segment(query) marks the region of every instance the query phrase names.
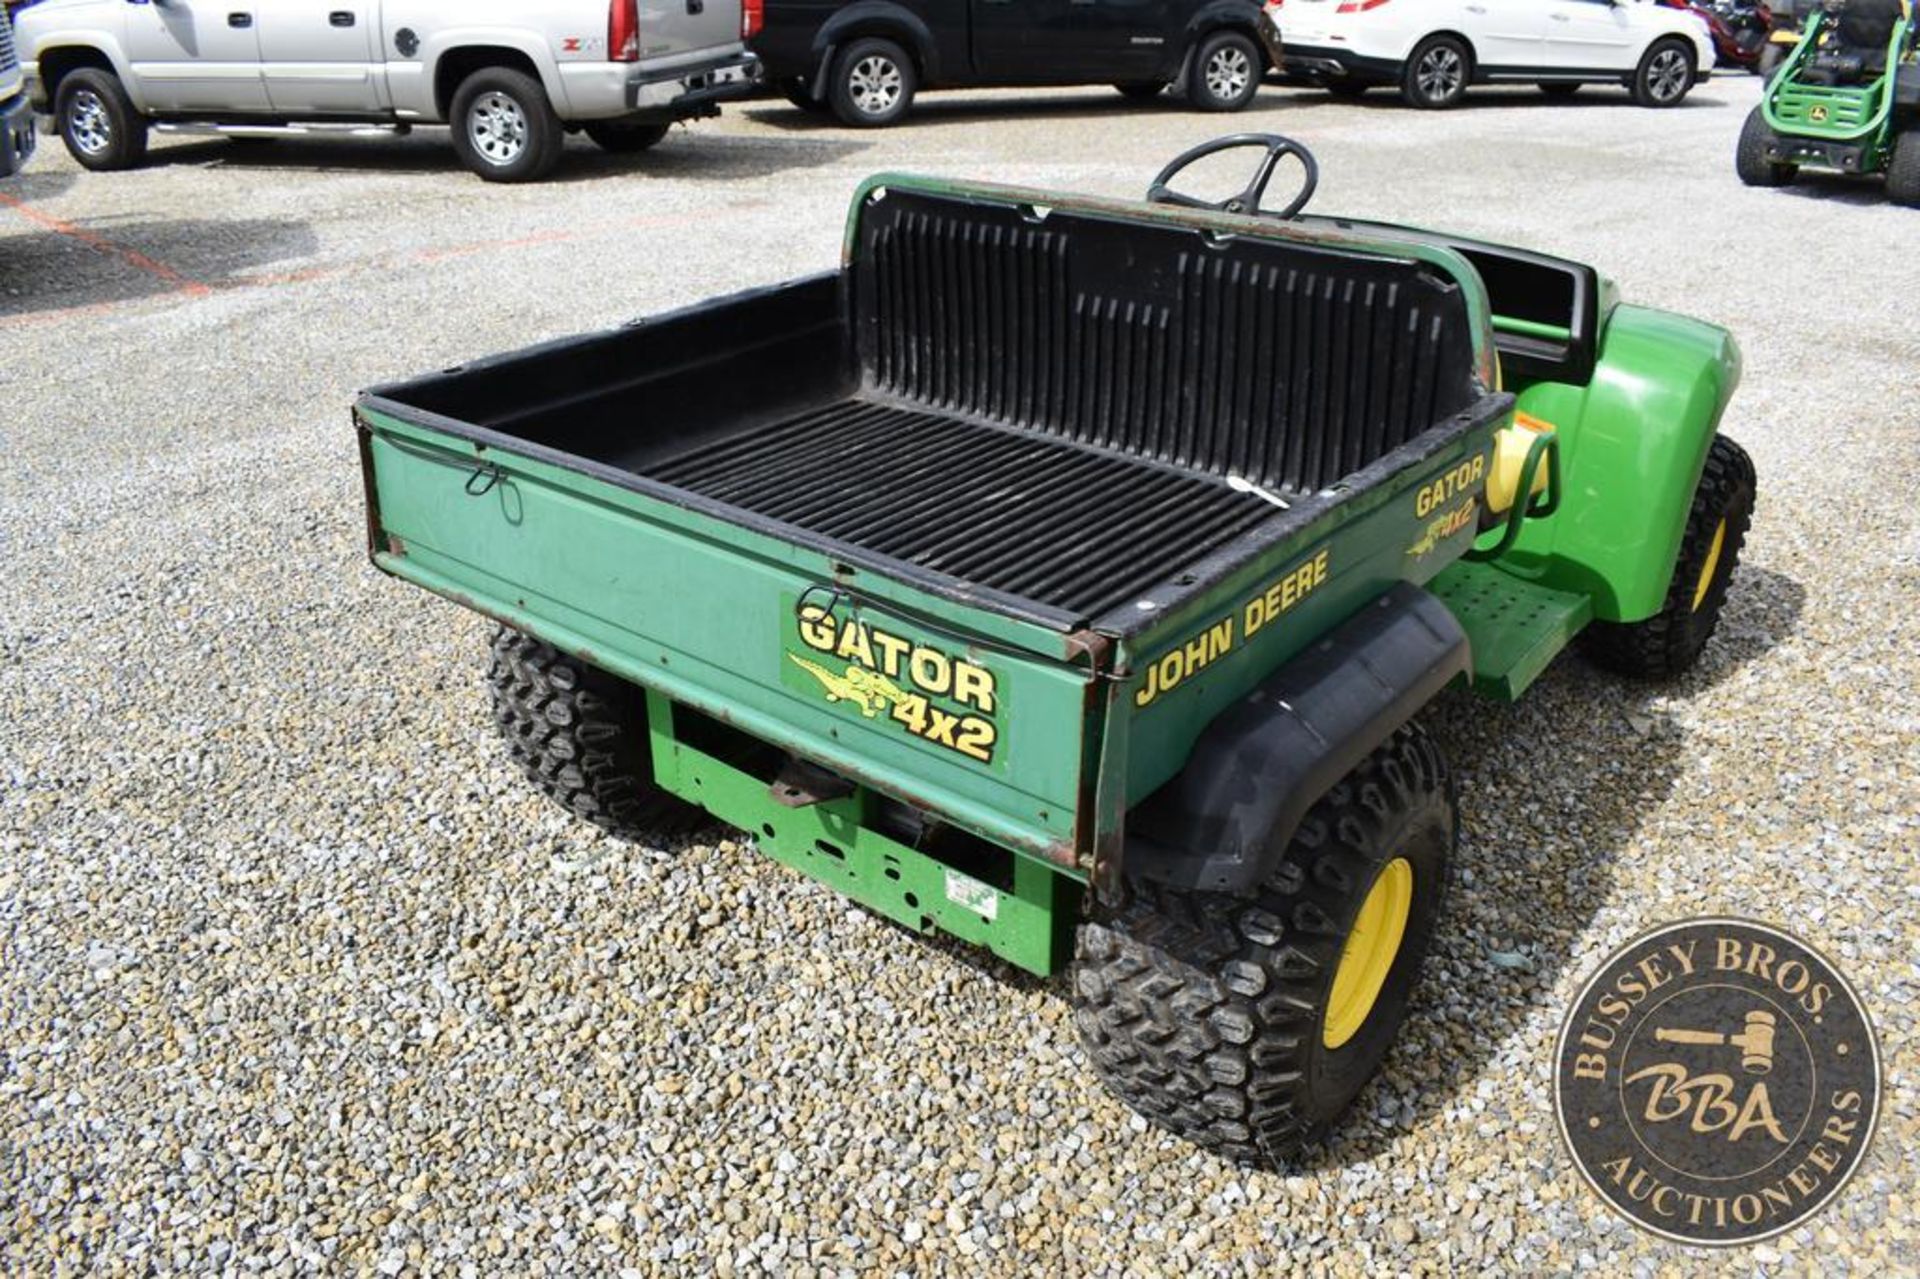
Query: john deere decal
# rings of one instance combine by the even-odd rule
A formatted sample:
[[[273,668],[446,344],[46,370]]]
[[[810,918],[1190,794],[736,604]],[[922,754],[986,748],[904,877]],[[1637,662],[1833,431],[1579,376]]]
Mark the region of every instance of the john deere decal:
[[[817,604],[803,604],[794,609],[795,633],[785,653],[783,681],[858,712],[864,720],[883,720],[907,733],[981,763],[994,763],[1001,695],[994,673],[983,664],[845,612],[836,612]]]

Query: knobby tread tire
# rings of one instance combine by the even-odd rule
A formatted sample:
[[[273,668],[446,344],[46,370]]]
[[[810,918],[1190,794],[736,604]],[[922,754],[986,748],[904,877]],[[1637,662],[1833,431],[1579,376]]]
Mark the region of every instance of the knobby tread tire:
[[[510,755],[534,786],[572,813],[621,838],[643,842],[684,835],[709,823],[706,812],[653,785],[644,697],[639,688],[521,633],[502,626],[493,637],[487,677],[496,722]]]
[[[1230,1159],[1273,1168],[1328,1128],[1375,1073],[1399,1025],[1436,920],[1456,831],[1453,782],[1442,754],[1426,733],[1412,724],[1400,730],[1315,805],[1292,838],[1274,875],[1249,897],[1131,883],[1129,902],[1111,917],[1080,926],[1072,979],[1075,1025],[1097,1071],[1111,1090],[1151,1122]],[[1327,1000],[1348,931],[1381,866],[1403,855],[1415,864],[1414,899],[1402,947],[1367,1021],[1348,1043],[1331,1050],[1321,1040]]]
[[[1591,659],[1609,669],[1638,679],[1673,678],[1694,665],[1715,630],[1753,513],[1757,481],[1755,469],[1747,452],[1731,438],[1715,435],[1693,500],[1672,578],[1661,610],[1645,620],[1630,623],[1594,622],[1582,633],[1583,648]],[[1727,529],[1715,575],[1697,610],[1692,600],[1720,519],[1727,520]]]

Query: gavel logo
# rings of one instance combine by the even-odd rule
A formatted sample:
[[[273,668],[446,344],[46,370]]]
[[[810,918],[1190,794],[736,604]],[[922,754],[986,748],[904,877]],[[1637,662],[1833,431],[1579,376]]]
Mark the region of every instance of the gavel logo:
[[[1751,1075],[1767,1075],[1772,1069],[1777,1025],[1775,1015],[1766,1009],[1747,1012],[1743,1029],[1733,1033],[1660,1027],[1655,1030],[1656,1041],[1669,1043],[1706,1045],[1728,1045],[1741,1049],[1741,1068]]]

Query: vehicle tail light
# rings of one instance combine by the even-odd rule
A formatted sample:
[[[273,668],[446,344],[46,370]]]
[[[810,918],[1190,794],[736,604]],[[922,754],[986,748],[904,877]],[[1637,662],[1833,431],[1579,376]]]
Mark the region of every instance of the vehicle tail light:
[[[1276,11],[1281,9],[1283,4],[1283,0],[1265,0],[1264,9],[1270,11]]]
[[[750,39],[761,31],[764,24],[764,0],[743,0],[742,9],[741,39]]]
[[[1343,0],[1336,9],[1336,14],[1347,14],[1371,11],[1385,4],[1389,0]]]
[[[610,0],[608,27],[608,47],[610,60],[618,62],[634,62],[639,60],[639,31],[638,0]]]

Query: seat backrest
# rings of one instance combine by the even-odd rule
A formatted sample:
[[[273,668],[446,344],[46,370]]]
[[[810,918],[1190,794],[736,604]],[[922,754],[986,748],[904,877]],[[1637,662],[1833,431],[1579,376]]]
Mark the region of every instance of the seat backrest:
[[[851,254],[855,350],[866,385],[879,392],[1203,472],[1241,475],[1270,487],[1304,492],[1326,488],[1480,400],[1470,315],[1459,283],[1422,262],[1251,236],[1217,237],[1167,219],[1060,208],[1038,210],[1014,201],[895,187],[859,211]]]

